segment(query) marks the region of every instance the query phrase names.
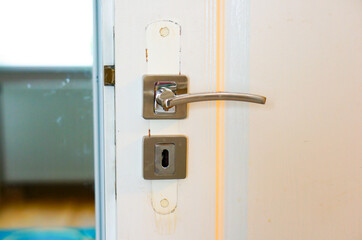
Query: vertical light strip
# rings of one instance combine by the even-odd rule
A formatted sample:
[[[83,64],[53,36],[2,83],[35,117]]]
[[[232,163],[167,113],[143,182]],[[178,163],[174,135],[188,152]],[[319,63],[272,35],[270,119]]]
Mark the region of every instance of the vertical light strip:
[[[215,185],[216,189],[215,194],[216,194],[215,205],[215,240],[223,240],[223,197],[224,193],[223,188],[223,176],[224,138],[224,110],[223,108],[225,103],[217,101],[216,104],[216,131],[215,135],[216,141],[216,148],[215,157],[216,162]],[[224,8],[225,3],[224,0],[217,0],[216,13],[216,91],[224,91]]]
[[[210,122],[209,105],[207,105],[207,109],[206,130],[206,143],[207,147],[206,156],[206,171],[205,186],[206,184],[205,191],[205,221],[204,240],[209,239],[209,231],[210,213],[209,209],[210,205],[209,200],[209,193],[210,193],[209,189],[210,183],[209,185],[210,157]],[[205,57],[206,61],[205,68],[205,83],[208,87],[209,92],[210,80],[210,76],[209,74],[210,70],[209,63],[210,55],[209,51],[210,51],[209,41],[210,29],[209,30],[210,25],[209,21],[210,17],[210,11],[209,6],[210,8],[209,0],[204,0],[205,6],[205,16],[204,23],[206,27],[204,28],[205,32],[204,31],[206,42],[206,46]]]

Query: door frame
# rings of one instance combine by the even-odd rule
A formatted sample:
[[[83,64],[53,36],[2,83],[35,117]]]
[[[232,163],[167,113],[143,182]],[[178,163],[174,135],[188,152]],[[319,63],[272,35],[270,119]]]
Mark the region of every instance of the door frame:
[[[94,134],[94,157],[95,183],[96,235],[96,240],[116,239],[116,203],[115,158],[115,131],[114,86],[105,86],[104,81],[104,66],[109,65],[114,65],[114,35],[113,31],[114,25],[114,0],[93,0],[94,30],[93,47],[94,54],[93,75],[93,104]]]

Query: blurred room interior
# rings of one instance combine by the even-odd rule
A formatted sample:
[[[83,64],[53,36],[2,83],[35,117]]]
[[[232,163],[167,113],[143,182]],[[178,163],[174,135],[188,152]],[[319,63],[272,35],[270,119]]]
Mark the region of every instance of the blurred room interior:
[[[93,125],[92,84],[93,12],[91,0],[56,0],[52,1],[40,0],[27,1],[23,0],[1,0],[0,5],[0,29],[2,37],[0,39],[0,231],[28,228],[67,227],[94,229],[95,221],[94,198]]]

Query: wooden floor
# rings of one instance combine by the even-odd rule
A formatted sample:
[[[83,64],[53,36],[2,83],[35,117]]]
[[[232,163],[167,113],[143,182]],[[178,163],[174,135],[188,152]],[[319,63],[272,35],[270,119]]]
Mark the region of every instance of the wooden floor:
[[[59,190],[51,191],[39,191],[29,188],[25,190],[21,188],[12,189],[5,194],[3,194],[0,204],[0,228],[13,228],[36,227],[94,227],[95,223],[95,216],[94,199],[93,195],[87,193],[83,195],[81,192],[74,189],[70,191]]]

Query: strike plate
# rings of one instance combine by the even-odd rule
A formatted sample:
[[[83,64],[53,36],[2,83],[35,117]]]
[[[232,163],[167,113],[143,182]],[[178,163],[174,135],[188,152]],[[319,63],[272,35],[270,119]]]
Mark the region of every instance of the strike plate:
[[[187,138],[184,136],[145,136],[143,139],[144,148],[143,151],[143,175],[144,179],[154,180],[157,179],[182,179],[186,178],[186,167],[187,145]]]
[[[177,95],[184,94],[188,94],[188,78],[183,75],[145,75],[143,78],[143,118],[148,119],[183,119],[187,117],[187,104],[182,104],[174,107],[166,111],[160,106],[155,102],[155,94],[157,89],[163,86],[166,86],[171,89]]]

